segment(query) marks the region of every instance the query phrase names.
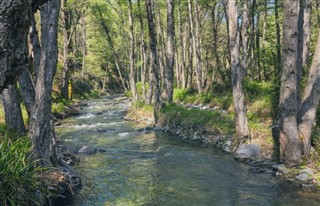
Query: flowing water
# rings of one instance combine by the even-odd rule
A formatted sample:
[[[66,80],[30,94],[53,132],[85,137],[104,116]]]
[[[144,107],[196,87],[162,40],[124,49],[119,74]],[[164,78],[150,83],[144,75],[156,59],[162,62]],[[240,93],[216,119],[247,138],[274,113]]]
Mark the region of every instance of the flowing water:
[[[286,186],[269,174],[254,174],[249,172],[249,166],[235,161],[231,156],[211,147],[207,147],[200,144],[179,139],[175,136],[153,131],[141,131],[141,126],[124,120],[124,110],[127,105],[123,100],[119,101],[113,97],[106,97],[99,100],[90,101],[84,106],[82,115],[65,119],[60,126],[56,128],[57,134],[71,150],[77,151],[85,145],[89,148],[88,154],[80,155],[81,160],[76,169],[81,175],[83,183],[83,188],[76,196],[73,206],[106,206],[110,205],[119,206],[141,205],[178,206],[207,206],[214,205],[221,206],[228,205],[232,206],[241,205],[291,205],[320,205],[320,194],[304,192]]]

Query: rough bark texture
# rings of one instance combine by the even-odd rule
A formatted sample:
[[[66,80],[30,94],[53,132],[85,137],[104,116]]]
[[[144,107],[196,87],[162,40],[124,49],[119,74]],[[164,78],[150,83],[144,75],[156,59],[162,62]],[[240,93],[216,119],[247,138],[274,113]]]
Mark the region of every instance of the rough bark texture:
[[[242,58],[241,56],[242,62],[241,60],[242,65],[241,65],[244,72],[247,70],[247,60],[248,56],[247,51],[249,35],[248,31],[249,23],[249,2],[248,0],[244,0],[243,2],[243,6],[242,23],[241,35],[242,39]]]
[[[302,66],[305,67],[308,65],[309,55],[309,50],[311,34],[311,22],[312,4],[312,0],[306,0],[304,1],[304,5],[303,26],[304,35],[303,40],[303,45],[302,62]]]
[[[312,129],[315,119],[316,115],[316,111],[319,103],[320,97],[320,29],[318,29],[318,38],[314,54],[313,59],[309,73],[308,80],[306,86],[304,90],[304,94],[298,115],[298,124],[299,122],[298,128],[301,139],[303,139],[304,147],[304,155],[308,158],[310,154],[311,142],[311,137]]]
[[[280,73],[281,61],[281,38],[280,31],[279,14],[278,10],[279,6],[278,0],[275,0],[274,4],[275,4],[274,8],[275,12],[276,28],[276,40],[277,44],[276,61],[275,66],[276,64],[276,74],[278,74]]]
[[[298,41],[298,30],[299,8],[299,1],[293,0],[284,0],[284,11],[283,34],[284,43],[283,44],[283,55],[282,62],[281,83],[279,109],[280,139],[280,158],[283,163],[290,167],[299,165],[301,161],[301,150],[297,127],[297,113],[298,109],[297,96],[297,83],[298,73],[297,69]]]
[[[147,62],[147,49],[144,36],[144,26],[141,8],[141,5],[140,0],[137,1],[138,5],[139,14],[140,32],[141,43],[140,41],[141,47],[141,59],[143,63],[142,64],[141,74],[142,90],[143,96],[146,101],[146,80]]]
[[[150,83],[149,89],[153,89],[153,93],[155,116],[155,122],[157,122],[157,113],[160,106],[160,82],[158,61],[157,46],[157,42],[155,29],[154,18],[154,13],[153,9],[154,1],[152,0],[147,0],[146,2],[147,16],[148,22],[149,40],[149,44],[151,52],[150,53],[150,63],[151,69],[150,73],[154,82],[151,88],[151,84]]]
[[[53,78],[56,70],[58,57],[57,32],[58,26],[58,20],[60,5],[60,0],[56,1],[51,1],[41,7],[41,57],[38,79],[37,78],[35,102],[33,109],[30,123],[29,134],[32,139],[34,147],[34,151],[36,158],[41,160],[44,165],[52,164],[50,158],[55,153],[54,149],[55,139],[51,114],[52,99],[51,94]]]
[[[0,93],[7,86],[15,82],[18,76],[27,65],[28,61],[27,50],[27,37],[30,24],[30,16],[32,11],[30,1],[26,0],[7,0],[3,1],[0,1],[0,67]]]
[[[136,89],[135,72],[135,48],[135,40],[133,32],[134,32],[133,29],[132,10],[132,5],[131,0],[128,0],[128,21],[129,29],[130,47],[130,72],[129,76],[130,88],[132,92],[133,97],[133,101],[137,101],[138,99],[138,94]]]
[[[5,121],[8,128],[14,130],[20,134],[23,135],[25,134],[25,128],[22,116],[19,98],[18,96],[16,83],[12,85],[10,85],[5,89],[4,89],[1,95],[5,111]]]
[[[231,78],[233,90],[233,100],[235,113],[236,135],[233,142],[233,148],[236,149],[248,139],[250,135],[248,127],[248,123],[246,113],[246,109],[243,88],[242,83],[244,75],[244,71],[241,69],[239,59],[239,44],[238,23],[237,18],[238,18],[236,1],[228,0],[227,3],[228,27],[229,29],[229,41],[230,57],[231,63],[230,61],[231,71]]]
[[[30,119],[32,115],[32,111],[35,99],[35,86],[30,73],[28,69],[25,69],[21,75],[19,79],[20,92],[22,99],[25,104],[29,119]]]
[[[174,18],[174,0],[166,0],[167,10],[167,63],[165,76],[166,86],[165,91],[166,89],[166,95],[165,99],[169,101],[170,103],[173,99],[173,91],[174,85],[173,87],[174,73],[174,61],[175,63],[174,56],[175,52],[174,39],[175,35]]]

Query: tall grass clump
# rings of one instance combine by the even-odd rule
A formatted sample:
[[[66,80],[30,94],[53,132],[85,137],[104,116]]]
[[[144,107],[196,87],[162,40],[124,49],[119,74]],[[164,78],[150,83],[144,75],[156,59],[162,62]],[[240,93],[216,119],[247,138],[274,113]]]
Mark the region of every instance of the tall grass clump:
[[[26,137],[20,137],[12,131],[10,131],[4,126],[0,124],[0,205],[6,206],[7,205],[30,205],[30,203],[35,202],[34,197],[35,196],[31,194],[36,194],[37,188],[39,186],[39,182],[37,179],[37,174],[39,173],[40,169],[36,166],[31,154],[32,146],[30,138]]]

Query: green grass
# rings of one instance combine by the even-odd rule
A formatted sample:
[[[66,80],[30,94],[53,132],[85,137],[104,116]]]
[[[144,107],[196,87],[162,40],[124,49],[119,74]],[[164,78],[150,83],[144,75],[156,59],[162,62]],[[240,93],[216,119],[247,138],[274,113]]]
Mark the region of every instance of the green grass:
[[[161,111],[160,118],[163,123],[167,125],[171,125],[176,126],[180,125],[184,127],[191,127],[189,128],[201,126],[221,134],[230,134],[234,133],[235,129],[234,123],[232,118],[228,114],[223,114],[217,111],[197,110],[198,109],[190,110],[185,108],[174,103],[164,105]]]
[[[0,193],[0,205],[28,205],[33,201],[33,197],[40,184],[37,175],[42,168],[36,167],[33,159],[31,153],[32,148],[32,144],[30,138],[26,137],[20,137],[12,131],[7,130],[6,126],[0,125]]]

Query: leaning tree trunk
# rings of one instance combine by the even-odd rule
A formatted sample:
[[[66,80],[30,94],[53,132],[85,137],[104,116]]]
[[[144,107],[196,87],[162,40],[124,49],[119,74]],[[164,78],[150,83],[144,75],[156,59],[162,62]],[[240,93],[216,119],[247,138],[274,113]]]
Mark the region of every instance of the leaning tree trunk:
[[[32,112],[33,114],[31,118],[30,125],[29,134],[32,140],[34,147],[33,149],[37,159],[40,159],[42,164],[49,165],[51,164],[50,156],[51,158],[55,153],[54,149],[55,139],[51,114],[52,97],[51,96],[53,77],[56,71],[58,56],[57,33],[60,4],[59,0],[55,1],[51,1],[41,7],[41,48],[42,46],[39,73],[36,85],[36,90],[35,103]]]
[[[244,95],[242,82],[244,76],[244,72],[241,68],[239,60],[239,41],[238,22],[237,18],[238,18],[236,1],[228,0],[227,3],[228,29],[229,27],[229,43],[230,55],[231,77],[233,92],[233,100],[235,113],[236,135],[233,141],[233,145],[232,146],[235,151],[238,147],[242,144],[247,141],[250,135],[248,127],[248,123],[246,113],[245,99]]]
[[[304,147],[304,155],[309,158],[311,146],[311,134],[313,125],[315,120],[317,108],[319,103],[320,97],[320,29],[318,29],[318,38],[309,74],[308,80],[306,86],[304,90],[304,94],[298,115],[298,129],[301,139],[303,139]]]
[[[280,92],[279,113],[280,135],[279,133],[280,149],[280,158],[283,163],[290,167],[299,165],[301,161],[301,151],[299,137],[297,128],[298,96],[297,92],[298,86],[297,78],[298,78],[297,62],[298,56],[298,30],[299,8],[299,1],[293,0],[284,0],[284,12],[283,35],[284,44],[283,45],[282,70],[281,75],[281,87]]]
[[[25,133],[25,128],[21,111],[20,103],[17,91],[17,87],[16,84],[12,84],[14,85],[10,85],[5,89],[4,89],[1,95],[1,99],[2,99],[5,111],[5,120],[6,124],[9,129],[12,129],[19,133],[20,135],[24,135]]]

